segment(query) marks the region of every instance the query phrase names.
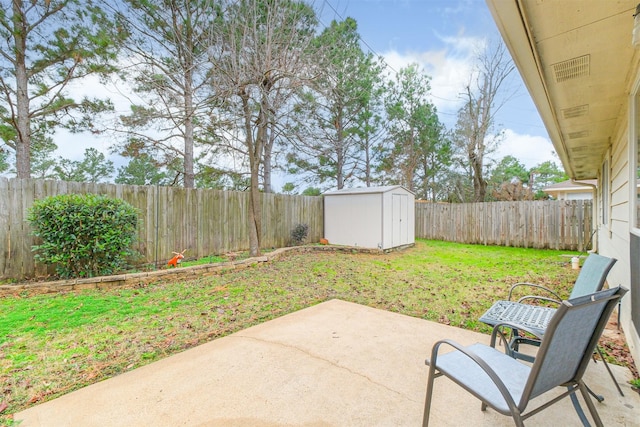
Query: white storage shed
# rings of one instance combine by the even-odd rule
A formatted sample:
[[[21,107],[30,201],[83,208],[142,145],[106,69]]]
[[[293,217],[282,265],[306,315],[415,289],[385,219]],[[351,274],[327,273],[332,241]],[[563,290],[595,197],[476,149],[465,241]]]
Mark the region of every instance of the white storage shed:
[[[345,189],[324,193],[324,235],[330,244],[344,245],[386,250],[415,243],[415,195],[403,187],[398,185],[392,186],[357,188]]]

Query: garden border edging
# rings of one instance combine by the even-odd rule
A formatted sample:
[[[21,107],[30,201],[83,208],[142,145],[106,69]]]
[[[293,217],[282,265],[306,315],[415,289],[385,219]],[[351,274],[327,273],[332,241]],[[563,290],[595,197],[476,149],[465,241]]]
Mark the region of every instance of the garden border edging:
[[[179,276],[186,279],[215,274],[221,274],[251,267],[277,259],[287,252],[295,251],[300,253],[316,251],[348,252],[371,253],[379,254],[385,252],[379,249],[371,249],[347,246],[300,246],[280,248],[261,256],[241,260],[168,269],[163,269],[155,271],[94,277],[52,281],[19,283],[7,285],[0,285],[0,297],[15,296],[25,292],[32,294],[67,292],[89,289],[109,289],[117,287],[125,287],[145,285],[152,283],[161,278],[172,276]]]

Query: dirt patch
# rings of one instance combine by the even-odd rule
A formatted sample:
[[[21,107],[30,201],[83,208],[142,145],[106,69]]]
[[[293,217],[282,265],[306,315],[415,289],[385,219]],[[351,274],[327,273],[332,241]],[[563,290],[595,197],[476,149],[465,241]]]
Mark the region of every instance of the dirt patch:
[[[176,268],[163,268],[158,270],[132,273],[125,273],[108,276],[62,280],[44,278],[5,285],[0,285],[0,297],[6,296],[29,295],[78,291],[89,289],[129,288],[143,286],[163,280],[172,278],[187,279],[226,273],[254,266],[259,263],[265,263],[275,260],[288,253],[329,252],[342,253],[381,254],[390,251],[346,246],[320,246],[312,245],[281,248],[264,254],[259,257],[247,258],[238,254],[226,255],[229,261],[209,264],[201,264]]]
[[[639,378],[639,374],[633,358],[630,353],[624,333],[620,328],[618,322],[618,314],[615,310],[610,319],[600,339],[599,344],[606,357],[608,357],[618,365],[625,366],[629,368],[634,378]]]

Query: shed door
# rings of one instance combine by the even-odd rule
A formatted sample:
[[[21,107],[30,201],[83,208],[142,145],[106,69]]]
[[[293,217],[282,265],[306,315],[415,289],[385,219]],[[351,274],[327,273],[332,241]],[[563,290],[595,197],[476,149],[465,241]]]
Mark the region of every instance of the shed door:
[[[407,244],[408,238],[408,229],[409,223],[407,215],[408,213],[408,195],[404,194],[392,194],[392,247],[394,247]]]

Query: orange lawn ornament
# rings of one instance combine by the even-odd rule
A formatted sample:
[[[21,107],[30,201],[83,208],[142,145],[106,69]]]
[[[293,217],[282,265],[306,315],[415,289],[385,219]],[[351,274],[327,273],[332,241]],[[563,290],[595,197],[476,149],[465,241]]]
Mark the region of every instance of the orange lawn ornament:
[[[184,255],[183,255],[186,250],[186,249],[180,253],[176,252],[172,252],[174,255],[175,256],[168,261],[168,266],[178,267],[177,266],[177,264],[181,263],[181,261],[184,257]]]

